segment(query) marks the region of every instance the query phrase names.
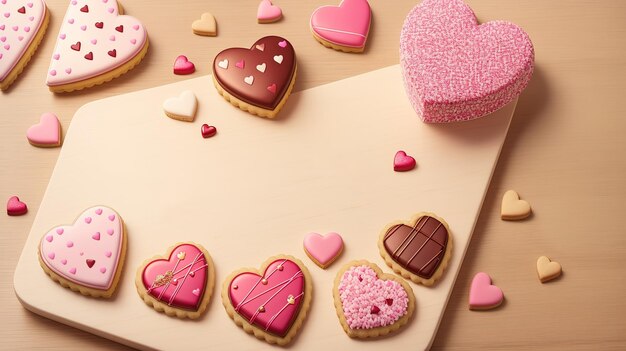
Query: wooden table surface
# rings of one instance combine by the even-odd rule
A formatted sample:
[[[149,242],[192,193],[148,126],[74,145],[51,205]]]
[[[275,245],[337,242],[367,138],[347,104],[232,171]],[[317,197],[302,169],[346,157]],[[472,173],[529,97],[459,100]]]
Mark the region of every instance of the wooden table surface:
[[[626,107],[622,85],[626,77],[626,2],[619,0],[519,1],[467,0],[481,21],[504,19],[517,23],[530,34],[536,49],[536,69],[530,85],[522,95],[488,193],[470,247],[438,333],[432,348],[459,349],[493,348],[498,349],[626,349],[625,299],[626,225],[618,223],[626,204]],[[60,150],[32,148],[26,140],[25,130],[37,122],[41,113],[51,111],[58,115],[65,131],[79,106],[94,100],[189,78],[170,73],[175,56],[185,53],[196,65],[195,77],[210,73],[213,56],[227,46],[248,46],[263,35],[278,34],[290,39],[297,51],[299,64],[297,91],[397,63],[399,34],[404,17],[417,0],[371,1],[374,17],[366,52],[360,55],[340,53],[320,46],[307,30],[310,13],[318,6],[335,2],[327,0],[301,1],[276,0],[286,17],[276,24],[258,25],[255,18],[257,0],[217,1],[196,1],[128,0],[123,3],[127,13],[141,19],[149,32],[151,46],[145,61],[129,73],[102,86],[71,94],[55,95],[49,92],[44,82],[51,52],[68,0],[47,0],[52,16],[48,34],[27,68],[8,92],[0,93],[0,201],[16,194],[29,205],[29,213],[21,217],[0,216],[0,304],[4,321],[0,333],[0,349],[53,348],[67,350],[126,349],[121,345],[37,316],[23,309],[13,293],[13,272]],[[487,271],[506,294],[505,304],[493,311],[473,312],[467,309],[468,288],[474,273]],[[499,219],[500,198],[507,189],[515,189],[533,206],[533,217],[519,222],[504,222]],[[543,254],[561,262],[565,274],[556,281],[541,285],[536,277],[535,262]],[[217,17],[219,34],[215,39],[191,34],[190,23],[207,10]]]

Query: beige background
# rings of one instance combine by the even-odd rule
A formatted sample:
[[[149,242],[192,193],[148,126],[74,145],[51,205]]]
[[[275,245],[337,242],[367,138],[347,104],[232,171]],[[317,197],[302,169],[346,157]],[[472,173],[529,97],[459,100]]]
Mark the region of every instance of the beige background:
[[[625,225],[618,223],[625,198],[626,145],[622,135],[626,127],[622,83],[626,77],[626,3],[622,1],[468,1],[481,20],[508,19],[524,27],[535,43],[537,68],[532,81],[520,101],[465,261],[433,347],[458,348],[494,347],[499,348],[626,348],[623,317],[626,307],[622,297],[626,282],[622,269],[626,261]],[[187,1],[183,7],[176,2],[134,0],[124,3],[127,13],[140,18],[149,30],[152,45],[145,62],[125,76],[107,85],[74,94],[55,96],[47,91],[43,81],[66,1],[47,1],[53,16],[48,34],[33,60],[8,93],[0,94],[0,139],[0,200],[17,193],[29,205],[30,213],[20,218],[0,217],[1,276],[0,299],[4,317],[1,348],[57,347],[64,349],[109,349],[121,346],[31,314],[22,308],[12,292],[13,270],[60,150],[43,150],[30,147],[23,134],[42,112],[55,111],[66,129],[74,112],[83,104],[96,99],[185,79],[169,73],[175,56],[184,53],[197,64],[196,77],[210,72],[210,61],[224,47],[252,42],[262,35],[275,33],[288,37],[297,49],[301,73],[295,87],[297,91],[398,62],[397,41],[404,16],[415,1],[372,2],[375,19],[365,55],[347,55],[321,47],[307,31],[308,15],[324,1],[277,1],[287,15],[280,23],[269,25],[255,24],[256,1]],[[481,313],[467,311],[468,285],[474,273],[480,270],[488,271],[506,294],[506,303],[496,311]],[[498,217],[500,197],[507,188],[514,188],[533,205],[535,215],[522,223],[501,222]],[[534,268],[536,257],[544,254],[562,262],[565,272],[560,280],[543,285],[538,282]],[[190,23],[207,9],[218,17],[219,37],[204,38],[191,35]]]

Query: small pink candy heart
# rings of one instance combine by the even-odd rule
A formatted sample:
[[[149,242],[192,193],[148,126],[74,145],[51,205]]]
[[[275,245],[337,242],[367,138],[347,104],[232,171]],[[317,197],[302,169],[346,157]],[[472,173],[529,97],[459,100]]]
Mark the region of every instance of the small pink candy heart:
[[[174,74],[181,75],[186,75],[191,74],[195,72],[195,67],[194,63],[188,60],[188,58],[184,55],[180,55],[176,58],[173,69]]]
[[[411,156],[407,155],[404,151],[398,151],[394,158],[394,171],[398,172],[402,172],[409,171],[415,168],[416,164],[415,159]]]
[[[277,6],[272,4],[271,0],[262,0],[258,7],[257,14],[257,18],[259,23],[270,23],[278,21],[282,16],[282,12],[281,8]]]
[[[201,132],[204,139],[209,138],[213,136],[217,133],[217,131],[216,127],[212,126],[210,126],[207,124],[203,124],[201,128]]]
[[[341,236],[337,233],[332,232],[324,236],[317,233],[309,233],[305,238],[303,244],[306,252],[314,261],[317,264],[323,268],[327,267],[334,262],[337,257],[341,254],[344,244]]]
[[[61,134],[60,123],[56,115],[52,113],[44,113],[40,118],[40,122],[37,124],[30,127],[26,134],[28,140],[32,145],[42,147],[55,147],[61,145]]]
[[[499,287],[492,285],[492,281],[489,275],[483,272],[479,272],[473,278],[470,290],[469,301],[470,309],[475,310],[482,310],[495,308],[501,304],[504,298],[503,292]]]
[[[100,232],[97,232],[92,235],[92,239],[95,239],[93,240],[99,241],[100,239]]]

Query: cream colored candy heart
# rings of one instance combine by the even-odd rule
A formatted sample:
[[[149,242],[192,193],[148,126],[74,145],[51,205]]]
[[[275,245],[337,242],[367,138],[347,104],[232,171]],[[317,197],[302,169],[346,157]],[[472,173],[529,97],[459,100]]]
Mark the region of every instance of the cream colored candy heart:
[[[281,55],[277,55],[273,57],[274,61],[280,64],[283,62],[283,56]]]
[[[218,65],[220,68],[227,69],[229,65],[229,63],[228,59],[225,59],[223,60],[219,62],[218,61]]]
[[[167,116],[171,118],[184,121],[191,122],[195,119],[195,117],[197,106],[197,100],[195,95],[192,91],[188,90],[182,92],[180,96],[167,99],[163,104],[163,108]]]
[[[509,190],[504,194],[501,207],[501,218],[504,220],[518,220],[523,219],[527,217],[531,214],[531,209],[530,204],[526,201],[520,200],[517,192],[513,190]]]
[[[562,269],[561,264],[555,261],[551,261],[547,256],[540,256],[537,261],[537,271],[540,281],[544,283],[551,280],[556,278],[561,275]]]
[[[266,69],[266,64],[264,63],[261,64],[256,66],[256,69],[261,72],[264,73]]]
[[[250,85],[252,85],[254,81],[254,77],[251,75],[252,76],[248,76],[244,78],[244,82]]]
[[[206,12],[202,14],[201,19],[197,20],[192,23],[192,29],[195,34],[205,36],[217,36],[217,26],[215,18],[211,13]]]

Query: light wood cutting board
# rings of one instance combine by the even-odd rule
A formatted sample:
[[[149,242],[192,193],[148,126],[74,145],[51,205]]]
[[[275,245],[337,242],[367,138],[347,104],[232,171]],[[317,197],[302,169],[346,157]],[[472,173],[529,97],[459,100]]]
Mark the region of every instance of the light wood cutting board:
[[[256,350],[273,348],[236,327],[223,308],[219,290],[226,275],[240,267],[257,267],[273,254],[292,254],[305,262],[312,275],[315,290],[312,305],[303,328],[289,348],[301,350],[338,349],[342,350],[427,349],[433,340],[459,270],[515,108],[516,101],[491,115],[475,121],[448,125],[428,125],[421,122],[411,107],[404,92],[399,66],[393,66],[291,95],[278,120],[259,119],[235,108],[220,97],[207,76],[93,102],[78,109],[65,138],[63,148],[18,264],[14,280],[15,293],[26,308],[52,319],[140,349],[209,349]],[[412,284],[417,300],[416,316],[399,334],[378,340],[359,341],[347,338],[337,318],[332,299],[333,279],[340,266],[354,259],[367,259],[379,265],[386,272],[391,272],[378,253],[377,237],[388,222],[408,218],[420,211],[434,212],[448,221],[454,240],[453,257],[443,278],[432,288]],[[42,235],[55,225],[71,223],[85,208],[99,204],[115,208],[125,220],[129,240],[126,262],[116,296],[109,300],[89,299],[62,287],[45,275],[37,260],[37,246]],[[136,293],[134,281],[136,269],[145,259],[164,252],[169,246],[182,241],[196,241],[208,249],[216,265],[216,287],[204,318],[194,321],[173,319],[146,306]],[[342,234],[346,247],[342,256],[326,271],[319,268],[307,258],[302,247],[303,236],[312,231],[323,233],[334,231]],[[161,103],[187,89],[194,91],[200,103],[194,123],[172,120],[163,114]],[[400,149],[415,157],[419,166],[413,171],[402,173],[393,172],[393,156]],[[199,131],[203,122],[218,127],[218,135],[204,140]]]

